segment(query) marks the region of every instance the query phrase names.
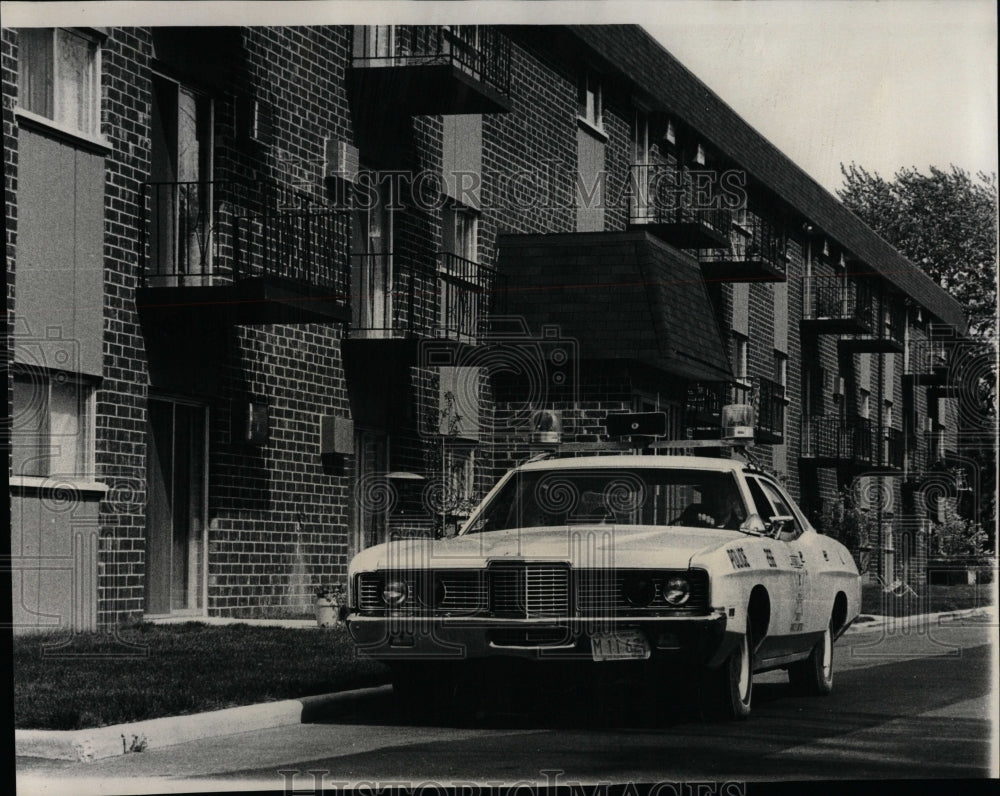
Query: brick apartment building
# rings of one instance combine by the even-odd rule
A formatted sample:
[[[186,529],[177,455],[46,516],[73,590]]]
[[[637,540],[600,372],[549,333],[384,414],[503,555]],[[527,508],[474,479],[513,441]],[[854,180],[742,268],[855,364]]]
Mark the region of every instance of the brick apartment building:
[[[557,423],[564,441],[604,439],[607,412],[664,411],[670,436],[717,436],[722,404],[749,403],[756,407],[756,458],[779,474],[814,517],[849,487],[878,523],[872,567],[886,578],[922,579],[929,511],[914,498],[925,475],[957,453],[955,379],[948,351],[967,331],[961,307],[778,151],[639,28],[632,27],[328,26],[301,28],[4,29],[2,54],[12,447],[10,465],[15,627],[96,627],[139,615],[253,615],[308,606],[315,587],[342,582],[350,555],[394,532],[434,533],[459,521],[506,467],[540,450],[539,417]]]

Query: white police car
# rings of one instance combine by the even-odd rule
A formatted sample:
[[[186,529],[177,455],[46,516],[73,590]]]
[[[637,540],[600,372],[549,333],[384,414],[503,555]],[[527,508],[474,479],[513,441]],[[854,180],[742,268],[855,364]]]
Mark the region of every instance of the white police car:
[[[859,614],[860,582],[856,565],[844,545],[816,531],[774,477],[735,459],[669,455],[591,455],[532,461],[505,474],[454,539],[400,539],[362,551],[350,564],[349,630],[361,653],[390,664],[397,693],[410,701],[428,692],[421,675],[437,662],[529,658],[539,662],[576,661],[595,667],[618,660],[649,668],[679,662],[695,672],[701,699],[729,718],[745,718],[751,711],[754,673],[785,668],[792,683],[809,694],[828,694],[833,685],[833,642]]]

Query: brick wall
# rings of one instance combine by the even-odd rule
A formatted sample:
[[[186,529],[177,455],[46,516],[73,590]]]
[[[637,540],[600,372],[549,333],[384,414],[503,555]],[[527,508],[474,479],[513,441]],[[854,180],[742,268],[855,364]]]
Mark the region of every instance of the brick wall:
[[[149,134],[150,102],[149,63],[152,53],[149,31],[134,29],[113,29],[102,49],[102,132],[113,146],[106,158],[105,208],[104,375],[96,400],[96,461],[98,476],[108,484],[110,490],[100,508],[101,538],[99,622],[111,624],[139,613],[143,607],[143,579],[145,568],[146,414],[147,376],[145,347],[135,299],[140,277],[139,223],[141,186],[149,174]]]

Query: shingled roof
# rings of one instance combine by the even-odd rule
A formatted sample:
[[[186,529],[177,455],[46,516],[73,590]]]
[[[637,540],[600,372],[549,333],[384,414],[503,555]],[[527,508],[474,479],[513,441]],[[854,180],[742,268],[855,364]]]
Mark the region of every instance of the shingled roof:
[[[689,255],[668,246],[644,230],[628,232],[565,233],[537,235],[501,235],[498,240],[500,270],[510,279],[511,288],[507,296],[507,310],[524,317],[533,332],[546,324],[557,324],[562,334],[578,343],[581,360],[634,361],[690,380],[731,381],[733,377],[724,345],[697,261]]]
[[[622,25],[618,26],[569,26],[571,32],[653,100],[661,110],[676,116],[722,153],[869,267],[937,317],[963,334],[967,331],[967,321],[961,305],[935,282],[870,228],[751,126],[641,27]]]

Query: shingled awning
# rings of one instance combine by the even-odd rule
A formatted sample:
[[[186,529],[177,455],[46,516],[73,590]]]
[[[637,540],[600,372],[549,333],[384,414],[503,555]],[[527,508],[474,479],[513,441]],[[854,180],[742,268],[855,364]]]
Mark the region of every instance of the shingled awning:
[[[649,96],[656,108],[674,114],[735,163],[890,283],[918,302],[939,319],[963,334],[967,331],[967,321],[961,304],[869,227],[745,121],[727,104],[640,27],[628,25],[570,26],[571,32],[623,76]]]
[[[576,339],[582,360],[638,362],[687,379],[711,381],[732,380],[732,374],[720,332],[697,260],[664,244],[645,231],[533,235],[512,235],[499,237],[499,269],[509,285],[506,312],[524,317],[533,332],[545,324],[559,325],[561,336]]]

